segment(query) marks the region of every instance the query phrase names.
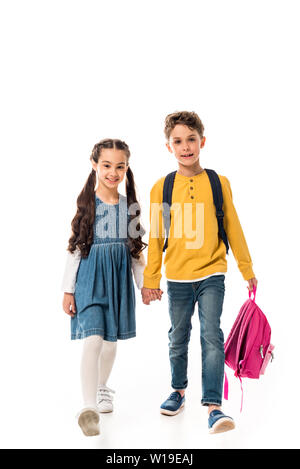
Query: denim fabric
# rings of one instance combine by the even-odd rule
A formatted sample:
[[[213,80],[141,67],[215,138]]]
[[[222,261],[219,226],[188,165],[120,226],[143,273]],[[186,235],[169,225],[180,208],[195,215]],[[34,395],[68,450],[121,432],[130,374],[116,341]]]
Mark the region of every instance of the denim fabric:
[[[127,212],[127,198],[120,195],[119,204],[113,205],[103,203],[96,195],[96,201],[94,231],[94,239],[88,257],[81,259],[77,274],[74,293],[77,312],[74,318],[71,318],[71,339],[81,339],[91,335],[99,335],[108,341],[113,341],[135,337],[136,331],[135,311],[136,301],[131,266],[131,257],[130,250],[127,240],[127,229],[130,218]]]
[[[177,390],[186,388],[188,384],[187,372],[188,360],[188,347],[192,326],[191,321],[197,301],[198,305],[198,311],[200,322],[200,336],[202,356],[202,398],[201,403],[205,405],[212,404],[221,405],[222,401],[224,372],[224,336],[220,326],[220,320],[222,312],[225,289],[225,275],[215,275],[200,281],[186,283],[167,281],[167,289],[169,304],[169,313],[171,321],[171,327],[168,333],[169,339],[169,352],[172,380],[172,387]]]

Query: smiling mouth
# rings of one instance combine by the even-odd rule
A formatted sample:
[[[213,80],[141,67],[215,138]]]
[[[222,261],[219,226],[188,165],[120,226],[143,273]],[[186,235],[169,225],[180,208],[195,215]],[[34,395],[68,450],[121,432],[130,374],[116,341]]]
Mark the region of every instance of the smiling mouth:
[[[119,181],[117,180],[119,179],[110,180],[112,179],[107,178],[108,181],[112,183]]]
[[[185,158],[189,158],[193,156],[193,154],[183,154],[185,155],[181,155],[181,157]]]

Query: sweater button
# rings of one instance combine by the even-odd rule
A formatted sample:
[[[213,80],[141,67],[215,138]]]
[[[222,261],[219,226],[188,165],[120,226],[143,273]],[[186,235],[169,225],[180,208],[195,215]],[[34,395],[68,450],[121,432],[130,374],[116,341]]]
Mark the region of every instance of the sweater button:
[[[194,199],[194,196],[191,196],[191,199]]]
[[[193,179],[190,179],[190,182],[193,182]]]
[[[193,190],[193,187],[191,185],[190,189]]]

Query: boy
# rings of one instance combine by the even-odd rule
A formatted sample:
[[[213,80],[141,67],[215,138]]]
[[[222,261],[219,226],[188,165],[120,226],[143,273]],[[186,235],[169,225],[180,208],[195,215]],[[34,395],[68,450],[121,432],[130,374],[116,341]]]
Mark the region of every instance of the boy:
[[[184,111],[170,114],[165,119],[166,146],[178,161],[178,169],[175,176],[172,196],[171,221],[165,258],[164,258],[171,325],[169,332],[169,354],[173,391],[161,407],[161,413],[167,415],[176,415],[184,405],[185,399],[184,393],[188,383],[187,373],[188,344],[190,339],[191,319],[197,301],[200,323],[200,335],[202,354],[202,397],[201,404],[208,407],[208,424],[210,433],[217,433],[230,430],[235,427],[233,419],[223,414],[221,409],[224,373],[224,337],[220,325],[225,289],[224,280],[227,267],[225,242],[219,237],[218,224],[211,186],[206,170],[201,167],[199,159],[200,151],[205,146],[204,127],[197,113]],[[163,188],[165,177],[161,177],[151,189],[150,206],[151,231],[149,237],[147,265],[144,271],[144,280],[142,292],[143,303],[149,305],[151,300],[161,299],[162,291],[160,287],[162,256],[165,238],[161,205],[163,201]],[[221,183],[223,198],[224,226],[230,246],[244,280],[248,281],[248,287],[250,291],[258,284],[252,269],[252,262],[241,226],[233,204],[230,183],[226,177],[218,175]]]

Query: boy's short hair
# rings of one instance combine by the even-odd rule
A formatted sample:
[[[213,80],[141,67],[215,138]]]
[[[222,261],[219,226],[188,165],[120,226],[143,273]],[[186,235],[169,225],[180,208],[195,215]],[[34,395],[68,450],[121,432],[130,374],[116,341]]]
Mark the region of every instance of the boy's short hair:
[[[165,126],[164,131],[166,139],[169,140],[170,135],[175,126],[179,124],[188,126],[190,128],[197,131],[201,138],[203,137],[204,133],[204,127],[199,117],[195,112],[181,111],[182,112],[177,112],[167,115],[165,119]]]

